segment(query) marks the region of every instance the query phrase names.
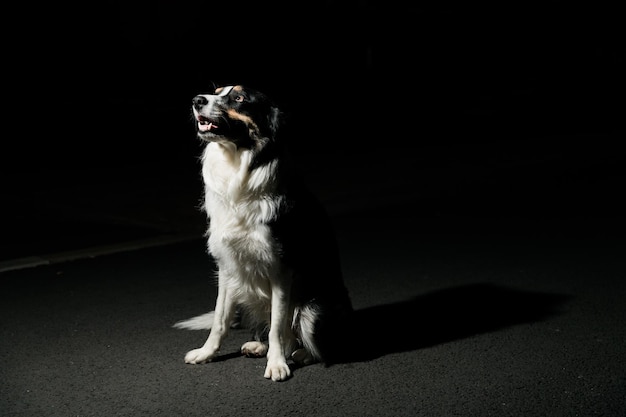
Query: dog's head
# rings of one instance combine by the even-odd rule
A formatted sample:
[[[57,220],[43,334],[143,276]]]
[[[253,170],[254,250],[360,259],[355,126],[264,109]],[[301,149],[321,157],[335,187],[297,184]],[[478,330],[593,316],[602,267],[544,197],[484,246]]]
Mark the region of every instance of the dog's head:
[[[259,148],[269,141],[276,139],[281,113],[277,106],[264,94],[256,90],[239,85],[218,87],[213,94],[202,94],[193,98],[192,109],[199,138],[206,141],[223,142],[231,142],[241,148]]]

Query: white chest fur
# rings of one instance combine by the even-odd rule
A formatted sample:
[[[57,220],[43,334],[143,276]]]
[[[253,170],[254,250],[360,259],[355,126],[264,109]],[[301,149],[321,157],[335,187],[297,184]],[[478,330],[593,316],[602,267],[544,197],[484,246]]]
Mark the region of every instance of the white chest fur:
[[[282,202],[282,197],[276,194],[276,162],[274,161],[251,170],[250,166],[253,154],[248,150],[239,150],[230,144],[210,143],[205,150],[202,161],[202,172],[205,185],[205,210],[210,220],[209,227],[209,250],[217,259],[221,268],[238,269],[239,273],[269,275],[276,264],[274,243],[267,223],[276,216]]]

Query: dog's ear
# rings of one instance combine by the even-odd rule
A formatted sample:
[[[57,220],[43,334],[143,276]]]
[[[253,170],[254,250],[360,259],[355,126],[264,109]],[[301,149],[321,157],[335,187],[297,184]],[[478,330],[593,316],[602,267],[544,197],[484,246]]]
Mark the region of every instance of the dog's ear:
[[[282,111],[276,106],[272,106],[269,113],[268,118],[268,126],[271,133],[272,139],[276,139],[278,137],[279,131],[282,126],[284,122],[284,116]]]

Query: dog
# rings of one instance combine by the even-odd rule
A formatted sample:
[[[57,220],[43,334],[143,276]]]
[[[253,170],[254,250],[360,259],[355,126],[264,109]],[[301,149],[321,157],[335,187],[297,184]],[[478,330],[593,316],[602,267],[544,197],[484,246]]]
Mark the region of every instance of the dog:
[[[218,87],[213,94],[201,94],[193,98],[191,107],[198,138],[202,141],[204,148],[201,159],[204,194],[203,209],[208,217],[207,244],[208,252],[216,262],[218,292],[214,310],[207,314],[176,323],[174,327],[184,329],[211,329],[203,347],[189,351],[184,357],[187,364],[200,364],[209,362],[217,356],[221,345],[230,328],[241,324],[254,330],[251,340],[242,345],[241,354],[250,357],[267,357],[264,378],[282,382],[292,376],[292,366],[302,366],[315,363],[331,364],[334,356],[343,346],[336,346],[353,311],[350,297],[343,278],[339,252],[331,221],[323,206],[306,186],[299,173],[289,150],[288,141],[300,139],[287,136],[285,112],[260,90],[241,85]]]

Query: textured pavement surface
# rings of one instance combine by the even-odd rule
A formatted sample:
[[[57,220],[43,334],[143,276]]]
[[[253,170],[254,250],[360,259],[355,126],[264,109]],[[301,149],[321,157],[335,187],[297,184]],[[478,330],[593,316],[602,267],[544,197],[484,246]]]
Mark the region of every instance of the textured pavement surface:
[[[555,199],[545,200],[548,193],[537,189],[542,198],[524,204],[503,191],[498,199],[479,199],[494,188],[503,190],[502,175],[492,182],[474,179],[452,193],[442,178],[437,193],[412,193],[428,182],[416,178],[381,207],[364,205],[332,191],[337,182],[326,183],[323,195],[332,213],[342,253],[344,273],[357,313],[353,339],[343,347],[348,354],[347,361],[328,367],[317,364],[295,370],[290,380],[278,383],[263,379],[264,361],[241,357],[237,351],[249,334],[244,330],[232,331],[217,361],[195,367],[182,362],[185,352],[204,343],[206,332],[174,330],[173,323],[211,310],[215,299],[212,262],[204,250],[204,241],[198,237],[64,260],[4,271],[0,276],[3,288],[0,306],[0,414],[4,416],[145,416],[231,416],[249,414],[268,416],[308,415],[315,416],[622,416],[626,410],[626,303],[626,256],[622,219],[608,208],[604,217],[589,207],[562,212],[573,197],[563,185]],[[372,201],[379,201],[378,187],[396,173],[416,166],[390,164],[386,176],[374,176],[366,187]],[[622,178],[604,174],[594,184],[612,190]],[[195,198],[195,185],[177,202],[186,205]],[[521,197],[521,185],[515,186],[513,173],[505,178]],[[344,191],[366,197],[355,184]],[[549,175],[544,181],[557,181],[558,175]],[[541,209],[533,209],[538,200],[544,201]],[[325,184],[323,176],[317,176],[317,184]],[[157,213],[147,209],[144,219]],[[536,169],[518,168],[525,174]]]

